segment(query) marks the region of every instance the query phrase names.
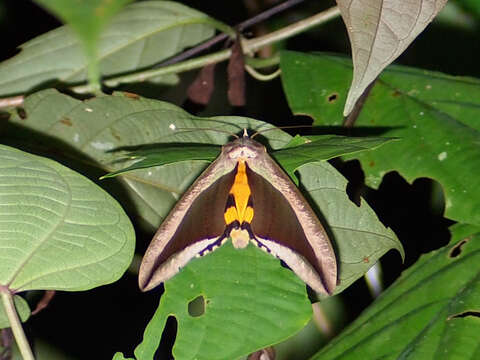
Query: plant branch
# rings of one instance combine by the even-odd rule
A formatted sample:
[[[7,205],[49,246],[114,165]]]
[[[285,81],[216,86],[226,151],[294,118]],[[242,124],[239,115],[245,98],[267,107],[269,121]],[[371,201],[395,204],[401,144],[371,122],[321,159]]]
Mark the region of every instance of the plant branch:
[[[222,33],[175,56],[156,65],[155,68],[166,66],[180,62],[200,53],[218,43],[228,38],[232,34]],[[298,4],[306,0],[288,0],[263,12],[234,26],[237,31],[241,32],[245,29],[269,18]]]
[[[278,5],[266,10],[239,24],[235,27],[238,31],[242,31],[247,28],[265,20],[271,17],[296,5],[306,0],[288,0]]]
[[[246,40],[243,45],[244,49],[254,52],[267,45],[289,38],[306,31],[318,25],[326,22],[340,15],[340,10],[336,6],[322,12],[273,32],[257,38]]]
[[[13,333],[17,343],[19,349],[22,356],[24,360],[34,360],[33,354],[25,334],[20,320],[16,311],[16,310],[11,292],[5,286],[0,289],[0,295],[2,299],[4,309],[6,313]]]
[[[22,105],[24,100],[24,96],[22,95],[18,96],[14,96],[14,97],[0,99],[0,108],[15,107],[21,106]]]
[[[124,83],[140,82],[145,81],[151,78],[188,71],[200,68],[210,64],[216,63],[227,60],[231,54],[231,49],[225,49],[220,51],[188,60],[179,63],[137,73],[118,77],[105,80],[103,84],[109,87],[114,87]],[[315,26],[319,25],[339,16],[340,13],[337,7],[333,7],[313,16],[266,35],[244,41],[242,46],[246,54],[254,53],[263,47],[293,36],[310,29]],[[70,88],[77,93],[86,93],[92,91],[88,85],[83,85]]]
[[[257,72],[254,68],[247,64],[245,64],[245,69],[251,76],[257,80],[262,81],[268,81],[272,80],[277,77],[281,74],[281,69],[279,68],[272,73],[270,74],[263,74],[259,72]]]

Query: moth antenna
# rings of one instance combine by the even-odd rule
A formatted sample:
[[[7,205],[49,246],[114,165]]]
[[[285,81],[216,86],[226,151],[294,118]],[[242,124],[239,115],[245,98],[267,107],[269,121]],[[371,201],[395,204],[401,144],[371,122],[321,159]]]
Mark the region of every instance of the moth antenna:
[[[239,136],[229,131],[211,128],[177,128],[172,123],[169,127],[171,129],[175,131],[180,130],[183,132],[181,133],[187,132],[200,131],[198,130],[209,131],[213,131],[222,133],[227,134],[236,138],[237,140],[239,137]]]
[[[306,127],[310,128],[313,126],[311,125],[294,125],[290,126],[287,126],[275,127],[267,129],[260,131],[255,132],[250,138],[252,139],[256,136],[263,133],[274,130],[282,129],[297,128],[306,128]]]

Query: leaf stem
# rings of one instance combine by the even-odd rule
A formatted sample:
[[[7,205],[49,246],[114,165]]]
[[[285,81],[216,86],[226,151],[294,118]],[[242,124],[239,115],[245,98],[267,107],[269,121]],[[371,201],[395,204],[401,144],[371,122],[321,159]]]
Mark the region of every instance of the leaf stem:
[[[16,310],[11,292],[5,287],[1,287],[0,290],[0,295],[2,299],[4,309],[6,313],[13,333],[17,343],[19,349],[22,356],[24,360],[34,360],[34,357],[28,341],[25,334],[20,320],[16,311]]]
[[[104,81],[104,85],[111,87],[119,86],[119,84],[145,81],[151,78],[188,71],[200,68],[210,64],[217,63],[226,60],[231,56],[231,49],[225,49],[217,52],[163,67],[108,79]],[[340,15],[339,9],[335,6],[320,13],[263,36],[244,41],[242,45],[246,54],[251,54],[263,47],[296,35],[318,25],[326,22]],[[77,93],[86,93],[92,90],[89,85],[83,85],[70,88]]]

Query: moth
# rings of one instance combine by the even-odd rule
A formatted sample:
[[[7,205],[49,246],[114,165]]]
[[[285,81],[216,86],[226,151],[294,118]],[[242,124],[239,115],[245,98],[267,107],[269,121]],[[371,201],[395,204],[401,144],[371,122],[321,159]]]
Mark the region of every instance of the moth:
[[[194,257],[204,255],[216,249],[230,238],[235,249],[241,249],[252,243],[280,259],[301,279],[315,291],[331,295],[337,283],[337,266],[335,254],[327,234],[313,210],[289,177],[269,155],[263,145],[247,136],[245,131],[244,136],[224,145],[219,156],[196,180],[180,199],[156,232],[143,258],[139,273],[139,286],[142,291],[147,291],[172,277]]]

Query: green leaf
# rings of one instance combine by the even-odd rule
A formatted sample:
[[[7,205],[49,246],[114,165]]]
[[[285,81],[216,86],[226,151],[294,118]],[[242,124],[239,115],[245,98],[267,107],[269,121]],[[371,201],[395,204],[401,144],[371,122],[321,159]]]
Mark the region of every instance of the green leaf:
[[[140,159],[131,165],[125,168],[108,174],[101,178],[107,178],[112,177],[134,170],[166,165],[183,161],[197,160],[212,161],[217,157],[221,150],[220,146],[212,146],[203,144],[191,145],[192,146],[181,144],[159,144],[151,149],[142,149],[134,151],[128,154],[127,158],[135,160]]]
[[[109,77],[147,68],[183,50],[209,38],[214,34],[216,22],[204,14],[178,3],[165,1],[142,1],[129,6],[113,18],[110,24],[100,35],[98,54],[102,76]],[[86,78],[87,61],[80,43],[68,27],[64,26],[36,38],[22,45],[20,53],[0,64],[0,95],[19,94],[59,82],[68,85],[84,82]],[[177,78],[170,76],[164,80],[170,84]]]
[[[290,147],[273,152],[272,155],[291,176],[296,169],[305,164],[321,160],[325,160],[344,155],[377,148],[393,139],[389,138],[369,137],[359,138],[330,135],[319,135],[317,136],[305,136],[311,141],[295,147]]]
[[[445,216],[455,220],[473,224],[480,224],[480,188],[474,175],[480,167],[480,126],[478,120],[480,116],[480,83],[477,79],[452,76],[405,67],[391,66],[379,77],[365,103],[355,125],[364,131],[381,132],[383,136],[396,137],[401,140],[386,144],[379,149],[347,157],[360,159],[368,185],[375,187],[379,185],[384,174],[390,171],[397,171],[410,182],[420,177],[429,177],[439,182],[443,188],[446,200]],[[289,104],[295,114],[307,114],[313,117],[316,124],[340,125],[343,119],[341,114],[351,76],[351,62],[340,57],[284,52],[281,57],[282,77]]]
[[[428,6],[426,0],[411,0],[407,2],[391,2],[380,0],[371,0],[366,4],[362,2],[352,2],[352,0],[336,0],[338,6],[347,29],[351,45],[354,68],[353,80],[345,103],[344,115],[348,115],[353,109],[355,104],[366,88],[370,85],[386,66],[392,63],[426,27],[441,10],[448,0],[428,0]]]
[[[304,284],[290,271],[284,268],[280,268],[278,260],[253,246],[249,246],[243,250],[235,250],[230,241],[215,252],[200,259],[195,259],[177,275],[165,283],[165,292],[162,297],[157,311],[146,329],[143,342],[137,347],[135,354],[138,359],[152,359],[160,341],[160,335],[169,315],[174,315],[179,323],[173,353],[176,360],[197,359],[235,359],[256,350],[283,340],[302,329],[311,317],[312,309],[306,293]],[[191,316],[187,304],[201,295],[205,301],[203,315]]]
[[[480,348],[477,341],[480,325],[478,319],[480,292],[480,227],[461,225],[452,227],[453,238],[450,245],[421,257],[419,261],[407,271],[353,323],[339,336],[317,354],[313,359],[325,360],[332,359],[397,359],[401,358],[422,359],[477,359],[480,355]]]
[[[126,4],[132,0],[99,0],[77,1],[74,3],[62,0],[36,0],[34,1],[43,6],[60,18],[74,30],[82,43],[85,50],[87,61],[89,64],[89,79],[92,84],[98,85],[99,80],[97,52],[98,43],[101,32],[105,26],[116,13]]]
[[[24,322],[30,317],[31,311],[28,304],[24,298],[18,295],[15,295],[14,298],[15,307],[21,321]],[[0,306],[0,329],[9,328],[10,324],[6,314],[4,306]]]
[[[317,162],[304,165],[298,169],[298,177],[300,181],[300,187],[313,204],[314,208],[327,225],[334,243],[339,271],[339,284],[334,292],[338,294],[368,271],[371,266],[384,254],[391,249],[396,249],[404,257],[403,248],[393,232],[383,226],[367,203],[363,201],[358,207],[349,200],[346,194],[347,180],[327,162]]]
[[[96,0],[78,1],[73,3],[62,0],[33,0],[37,3],[43,6],[61,19],[65,23],[72,27],[87,48],[95,46],[102,29],[116,13],[133,0]]]
[[[384,138],[349,138],[341,136],[329,135],[323,135],[321,136],[310,136],[314,141],[304,138],[293,147],[291,143],[286,145],[286,148],[272,152],[272,156],[282,165],[286,172],[290,174],[294,177],[293,172],[302,165],[312,162],[328,159],[346,154],[375,148],[392,139]],[[133,170],[165,165],[178,162],[192,160],[203,160],[211,162],[217,157],[221,150],[219,146],[212,146],[201,144],[160,144],[144,149],[135,150],[129,153],[127,158],[135,160],[140,159],[133,164],[123,169],[107,174],[103,178],[113,177]]]
[[[119,149],[162,143],[198,143],[223,145],[230,139],[229,133],[241,132],[243,128],[251,129],[272,128],[272,126],[252,119],[235,117],[198,118],[169,103],[121,94],[100,97],[82,102],[52,90],[46,90],[27,97],[24,102],[25,118],[14,114],[7,129],[8,137],[3,138],[15,147],[26,146],[31,152],[46,152],[49,156],[61,154],[65,155],[70,163],[75,160],[76,166],[83,169],[86,164],[94,169],[88,168],[95,179],[106,173],[122,169],[129,164],[117,161],[123,154]],[[130,173],[118,180],[101,181],[111,192],[115,185],[119,187],[117,193],[123,204],[127,204],[135,217],[140,218],[152,228],[157,227],[179,197],[208,164],[204,160],[166,165],[167,170],[158,168],[140,170]],[[283,145],[290,137],[282,131],[271,131],[270,147],[277,148]],[[198,128],[212,128],[212,131],[192,130]],[[187,130],[171,130],[172,123],[178,128]]]
[[[76,291],[88,289],[115,281],[121,276],[131,262],[134,249],[134,232],[130,221],[116,201],[109,195],[87,179],[54,161],[0,145],[0,186],[1,190],[0,217],[0,285],[19,291],[39,289],[50,289]]]

